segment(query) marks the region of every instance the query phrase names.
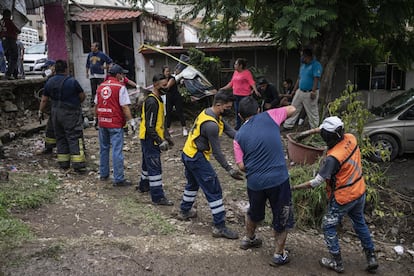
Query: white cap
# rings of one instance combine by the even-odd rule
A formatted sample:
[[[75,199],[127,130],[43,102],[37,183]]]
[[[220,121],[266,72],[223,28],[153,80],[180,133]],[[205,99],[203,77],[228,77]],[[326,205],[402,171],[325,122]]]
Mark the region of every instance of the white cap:
[[[325,129],[326,131],[333,132],[339,127],[343,127],[344,125],[344,124],[340,118],[336,116],[332,116],[325,119],[324,120],[320,126],[319,128],[321,129]]]

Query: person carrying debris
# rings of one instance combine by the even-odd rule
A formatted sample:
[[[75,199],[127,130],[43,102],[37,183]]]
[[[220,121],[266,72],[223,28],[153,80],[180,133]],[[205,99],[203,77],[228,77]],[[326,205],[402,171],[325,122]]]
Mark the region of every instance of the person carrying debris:
[[[142,154],[142,169],[140,181],[136,189],[143,193],[149,191],[150,191],[152,201],[154,205],[161,205],[172,206],[173,202],[167,199],[164,193],[162,178],[162,167],[160,155],[161,151],[167,151],[169,148],[169,143],[166,139],[164,125],[164,104],[162,101],[161,95],[165,94],[167,90],[166,86],[168,81],[166,77],[162,74],[158,74],[153,76],[153,89],[146,99],[142,106],[141,121],[139,131],[139,137],[141,142]]]
[[[223,121],[222,116],[231,110],[234,100],[234,96],[230,93],[223,91],[219,91],[214,97],[213,103],[212,107],[206,109],[201,112],[196,119],[190,131],[184,146],[182,156],[182,161],[184,165],[187,181],[181,202],[179,219],[186,220],[196,216],[196,212],[192,207],[195,201],[199,188],[203,190],[212,212],[214,225],[212,235],[217,238],[222,237],[230,239],[238,239],[238,233],[231,230],[225,225],[225,211],[223,202],[222,189],[217,175],[209,161],[212,153],[221,166],[235,179],[239,180],[243,179],[242,173],[238,170],[231,167],[221,150],[219,138],[223,132],[230,138],[234,138],[235,131],[227,122]]]
[[[362,174],[361,153],[355,136],[349,133],[344,133],[344,125],[341,119],[336,116],[325,118],[319,128],[315,128],[298,135],[301,137],[315,133],[319,133],[328,146],[327,156],[316,177],[311,180],[296,186],[292,186],[292,190],[317,187],[326,181],[327,185],[327,192],[329,201],[327,213],[323,216],[322,226],[324,234],[324,238],[331,256],[330,258],[322,258],[320,261],[321,266],[328,268],[342,274],[344,268],[336,228],[340,224],[343,217],[347,215],[351,218],[353,227],[360,240],[366,256],[367,262],[366,270],[369,272],[375,272],[378,267],[378,263],[376,258],[374,245],[367,225],[364,216],[364,211],[366,195],[366,188],[364,178]]]
[[[83,172],[86,167],[86,161],[83,143],[83,124],[81,104],[85,98],[85,93],[77,80],[72,77],[67,75],[67,62],[62,60],[56,60],[55,67],[56,74],[50,78],[46,82],[40,105],[40,111],[44,112],[48,99],[52,100],[51,118],[52,117],[56,139],[58,164],[63,169],[67,169],[71,166],[76,172]]]
[[[182,135],[187,137],[188,131],[186,127],[186,123],[184,115],[183,104],[183,98],[180,93],[178,89],[177,83],[175,79],[171,74],[170,68],[167,66],[163,66],[162,72],[168,80],[167,87],[168,91],[166,95],[166,125],[167,131],[171,131],[170,129],[172,121],[172,114],[175,108],[176,113],[179,117],[182,128]]]
[[[244,122],[236,134],[234,142],[234,150],[235,160],[240,170],[245,171],[247,179],[247,192],[249,200],[249,208],[245,218],[246,236],[241,240],[240,248],[245,250],[262,246],[262,240],[254,234],[258,223],[264,220],[266,202],[269,201],[273,216],[272,226],[273,225],[275,241],[275,250],[270,265],[282,265],[289,262],[288,252],[284,249],[287,236],[287,230],[294,227],[293,209],[289,179],[280,131],[280,126],[285,119],[293,115],[296,109],[292,106],[270,109],[260,114],[258,102],[250,95],[242,99],[239,104],[239,115]]]

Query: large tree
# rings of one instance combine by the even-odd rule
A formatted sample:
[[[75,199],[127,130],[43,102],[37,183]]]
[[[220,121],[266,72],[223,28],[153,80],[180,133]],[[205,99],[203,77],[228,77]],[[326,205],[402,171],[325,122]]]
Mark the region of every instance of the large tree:
[[[272,39],[276,45],[285,50],[298,49],[306,45],[312,45],[324,69],[324,73],[321,80],[321,95],[324,100],[330,94],[336,65],[341,58],[359,57],[359,61],[369,62],[373,63],[383,61],[390,56],[404,69],[410,68],[414,60],[414,33],[412,29],[414,21],[414,0],[353,0],[339,1],[323,0],[319,1],[307,0],[283,1],[269,0],[166,0],[164,2],[181,5],[186,5],[190,9],[180,9],[186,11],[183,17],[203,17],[203,21],[207,27],[205,31],[211,39],[218,41],[229,41],[242,20],[247,20],[255,33]]]

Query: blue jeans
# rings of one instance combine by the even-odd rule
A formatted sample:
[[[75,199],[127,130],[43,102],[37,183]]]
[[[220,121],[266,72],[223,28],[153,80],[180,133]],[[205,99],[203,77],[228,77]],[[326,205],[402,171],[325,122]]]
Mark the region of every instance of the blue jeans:
[[[338,254],[340,250],[336,229],[337,225],[341,222],[343,216],[347,214],[351,218],[354,230],[357,234],[361,242],[362,246],[365,250],[374,250],[374,245],[372,241],[368,227],[365,221],[364,214],[364,207],[365,205],[366,193],[359,198],[347,204],[343,205],[338,204],[335,199],[332,199],[328,205],[328,212],[324,216],[322,222],[322,226],[324,233],[324,238],[329,251],[332,254]]]
[[[124,181],[124,158],[123,154],[124,132],[122,128],[104,128],[100,127],[99,130],[100,154],[100,177],[108,177],[110,173],[109,164],[109,155],[111,144],[112,146],[112,156],[113,170],[114,182],[117,183]]]
[[[214,226],[221,227],[225,225],[225,211],[223,203],[222,190],[220,183],[214,170],[210,163],[200,151],[192,158],[188,157],[186,154],[182,153],[182,161],[185,167],[185,175],[187,180],[180,208],[184,212],[190,211],[195,201],[199,188],[203,190],[210,207],[213,217]]]

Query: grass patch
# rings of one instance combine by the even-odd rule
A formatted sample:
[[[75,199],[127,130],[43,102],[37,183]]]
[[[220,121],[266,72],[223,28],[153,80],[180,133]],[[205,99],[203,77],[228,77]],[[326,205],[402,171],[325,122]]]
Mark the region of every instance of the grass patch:
[[[140,229],[146,234],[161,234],[165,235],[174,233],[176,229],[158,209],[148,205],[137,202],[135,198],[127,197],[119,201],[116,207],[118,214],[118,220],[128,225],[139,225]]]
[[[14,173],[9,175],[9,181],[0,183],[0,250],[14,247],[19,245],[32,237],[29,227],[18,219],[12,217],[10,214],[10,209],[17,209],[22,210],[30,208],[37,208],[46,202],[50,202],[55,197],[58,180],[51,174],[46,177],[42,177],[21,173]]]

